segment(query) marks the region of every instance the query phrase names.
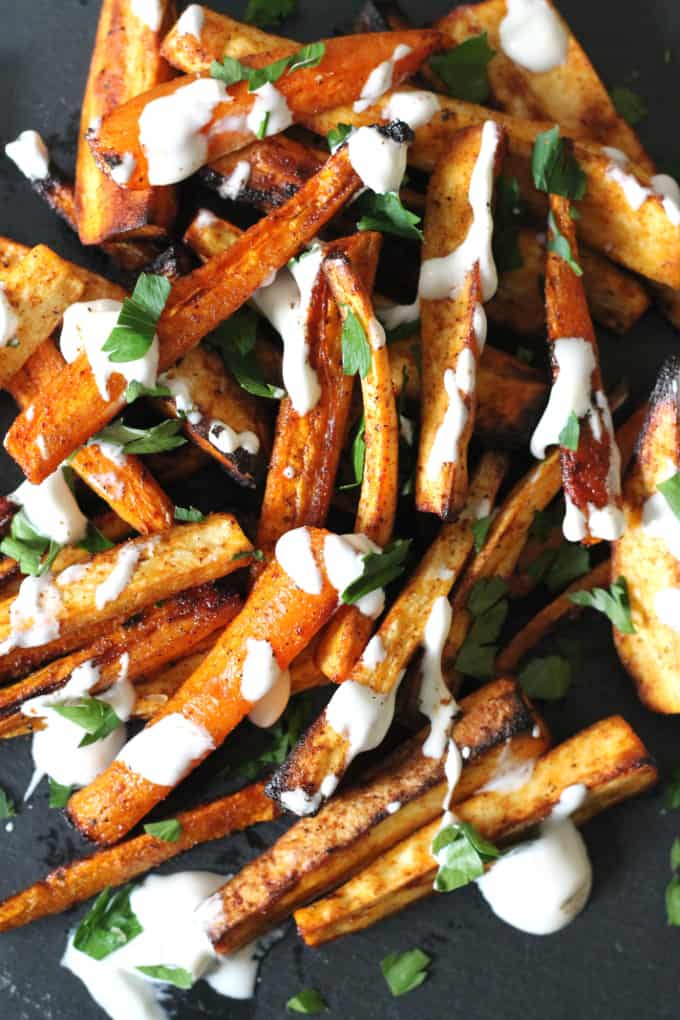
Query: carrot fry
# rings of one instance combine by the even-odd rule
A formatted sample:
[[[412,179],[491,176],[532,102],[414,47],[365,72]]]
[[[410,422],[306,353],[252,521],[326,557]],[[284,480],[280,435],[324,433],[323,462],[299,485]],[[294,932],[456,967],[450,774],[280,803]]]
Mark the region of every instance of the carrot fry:
[[[219,839],[258,823],[274,820],[278,814],[277,806],[265,796],[262,783],[254,783],[232,794],[176,815],[182,831],[174,843],[148,834],[144,834],[57,869],[41,881],[0,903],[0,931],[7,931],[69,909],[99,893],[105,888],[123,885],[195,846]]]
[[[327,153],[320,153],[285,135],[276,135],[256,142],[212,162],[201,171],[201,181],[224,198],[249,203],[266,212],[283,204],[312,176],[317,172],[327,157]]]

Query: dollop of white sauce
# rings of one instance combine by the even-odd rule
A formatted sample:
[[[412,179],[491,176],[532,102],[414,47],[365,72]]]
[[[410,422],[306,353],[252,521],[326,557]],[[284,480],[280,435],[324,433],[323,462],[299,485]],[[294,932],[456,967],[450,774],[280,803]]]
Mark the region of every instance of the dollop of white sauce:
[[[446,463],[455,463],[458,459],[460,442],[468,417],[468,409],[463,398],[471,389],[467,371],[469,364],[462,356],[465,352],[460,352],[455,372],[450,367],[444,371],[443,384],[448,397],[448,403],[442,420],[436,431],[427,462],[426,472],[429,478],[436,478]]]
[[[532,777],[535,766],[535,759],[527,759],[518,761],[513,753],[510,741],[508,741],[502,751],[491,778],[479,789],[478,793],[489,792],[510,793],[523,788]]]
[[[412,90],[401,92],[394,92],[383,107],[381,113],[381,118],[387,121],[399,120],[406,123],[413,130],[423,127],[431,121],[440,108],[439,99],[435,93],[423,90]]]
[[[347,143],[349,160],[354,170],[366,187],[379,194],[398,192],[406,169],[407,145],[396,141],[373,127],[362,126],[350,135]]]
[[[125,745],[116,759],[124,764],[134,773],[159,786],[175,786],[191,769],[196,761],[204,757],[215,748],[214,740],[204,727],[179,713],[171,713],[148,725]]]
[[[202,6],[197,4],[192,4],[187,7],[178,20],[176,24],[176,31],[178,36],[187,35],[193,35],[200,42],[204,21],[204,10]]]
[[[548,820],[541,826],[538,838],[522,844],[499,858],[487,872],[476,881],[480,891],[495,914],[511,926],[531,934],[542,935],[554,933],[569,924],[584,908],[592,888],[592,868],[583,838],[569,816],[583,801],[585,787],[573,786],[564,791],[559,804]]]
[[[358,100],[353,104],[354,113],[360,113],[364,111],[392,87],[395,63],[412,52],[412,48],[404,44],[399,44],[395,49],[391,57],[377,65],[370,73],[363,86]]]
[[[73,494],[65,478],[63,470],[60,468],[37,485],[24,481],[9,497],[13,502],[23,507],[26,517],[38,533],[61,545],[77,543],[85,537],[88,521],[80,510]]]
[[[131,152],[124,152],[119,163],[111,169],[110,174],[112,180],[120,186],[124,186],[128,183],[136,165],[136,161]]]
[[[368,669],[373,670],[386,659],[387,653],[380,635],[376,633],[369,641],[364,649],[361,658],[362,664]]]
[[[279,798],[282,806],[291,813],[301,817],[311,815],[317,812],[322,802],[322,795],[320,791],[314,794],[309,794],[303,788],[299,787],[281,793]]]
[[[190,424],[197,425],[202,419],[202,414],[198,406],[194,401],[191,390],[191,379],[175,374],[171,376],[167,373],[163,373],[157,379],[158,385],[166,387],[170,392],[174,401],[177,412],[185,417]]]
[[[100,299],[88,302],[78,302],[71,305],[64,312],[60,343],[62,355],[68,363],[72,363],[82,352],[86,354],[99,391],[104,400],[109,400],[108,381],[111,374],[117,373],[125,378],[127,382],[137,381],[148,387],[153,387],[156,383],[159,353],[158,339],[155,335],[146,353],[140,358],[127,362],[113,363],[102,349],[115,326],[122,307],[122,302],[109,299]]]
[[[246,642],[246,654],[243,666],[241,682],[241,695],[247,701],[254,703],[248,717],[256,726],[267,727],[273,725],[287,706],[290,693],[290,675],[288,670],[281,669],[275,657],[271,644],[265,640],[248,638]]]
[[[437,759],[442,756],[447,745],[452,721],[458,709],[457,703],[451,694],[443,676],[441,661],[442,653],[450,630],[452,614],[451,604],[446,596],[439,596],[434,602],[424,629],[423,646],[422,675],[419,699],[419,710],[430,720],[430,731],[422,749],[423,755]]]
[[[109,689],[96,695],[97,699],[109,704],[121,722],[108,736],[84,747],[79,746],[85,735],[83,728],[54,711],[55,706],[67,705],[88,694],[100,678],[100,670],[90,659],[75,668],[64,687],[50,694],[29,699],[22,707],[22,712],[26,717],[40,718],[45,721],[45,727],[34,732],[32,742],[32,751],[35,768],[33,778],[24,796],[27,800],[43,776],[47,775],[60,784],[66,786],[84,786],[91,782],[110,765],[125,743],[126,737],[125,723],[130,717],[136,698],[134,687],[127,679],[128,657],[126,653],[122,658],[119,678]]]
[[[395,684],[387,694],[379,694],[366,685],[347,679],[339,685],[327,705],[325,711],[326,720],[333,730],[348,741],[345,763],[346,769],[357,755],[377,748],[386,735],[393,720],[396,694],[399,684]]]
[[[253,91],[255,98],[253,105],[246,118],[246,125],[253,134],[259,137],[268,137],[286,130],[293,122],[293,117],[284,96],[272,83],[268,82]],[[266,123],[263,127],[266,118]]]
[[[148,177],[150,185],[166,185],[176,183],[191,175],[206,162],[208,150],[208,137],[203,130],[210,122],[216,105],[232,101],[223,82],[210,78],[201,78],[177,89],[172,93],[154,100],[145,106],[139,118],[139,140],[148,162]]]
[[[121,547],[108,577],[95,588],[95,602],[97,609],[101,610],[106,604],[117,599],[130,582],[138,564],[142,549],[137,545],[130,543]]]
[[[0,645],[0,656],[18,647],[34,647],[49,643],[59,637],[60,627],[59,615],[62,607],[61,594],[53,582],[53,576],[49,570],[41,576],[26,576],[21,583],[18,593],[10,607],[10,634]]]
[[[69,937],[61,964],[82,980],[92,997],[112,1020],[167,1020],[168,1015],[163,1002],[164,984],[143,974],[137,967],[160,965],[179,967],[189,972],[195,980],[205,980],[219,994],[238,999],[249,999],[254,993],[259,963],[272,939],[263,939],[227,956],[215,953],[203,923],[203,908],[230,877],[211,872],[187,871],[168,876],[151,875],[130,894],[130,906],[144,930],[120,949],[98,962],[73,946],[73,932]]]
[[[156,32],[160,27],[162,19],[163,9],[160,0],[132,0],[131,8],[136,17],[140,20],[152,31]]]
[[[603,146],[602,151],[607,154],[612,161],[606,171],[606,176],[616,182],[622,190],[628,204],[633,211],[639,210],[649,197],[656,196],[661,198],[663,208],[672,225],[676,226],[680,225],[680,187],[674,178],[666,174],[659,174],[652,176],[649,187],[640,183],[634,173],[625,169],[631,161],[623,151],[613,147]]]
[[[674,558],[680,561],[680,521],[676,516],[663,494],[657,491],[644,502],[641,520],[643,529],[649,536],[664,541],[669,551]],[[680,469],[672,460],[667,459],[663,471],[658,479],[657,484],[661,484],[677,474]]]
[[[222,199],[236,200],[243,189],[246,185],[250,177],[251,169],[250,163],[246,160],[239,160],[231,173],[220,185],[218,189],[218,193]]]
[[[49,151],[44,141],[38,132],[31,130],[27,130],[20,133],[17,139],[5,145],[5,153],[15,164],[22,173],[31,181],[41,181],[49,178]]]
[[[275,558],[283,570],[300,589],[312,595],[320,595],[323,588],[323,578],[313,552],[309,530],[305,527],[300,527],[284,533],[278,540],[275,547]]]
[[[504,54],[516,63],[530,71],[537,73],[547,72],[563,64],[567,58],[569,42],[567,33],[555,12],[545,0],[507,0],[507,12],[499,27],[500,46]]]
[[[324,541],[323,555],[328,579],[339,595],[364,573],[363,557],[369,553],[380,553],[382,549],[362,534],[350,534],[342,535],[328,534]],[[384,607],[385,599],[384,589],[378,588],[361,597],[355,604],[358,610],[364,615],[373,619],[380,615]]]
[[[421,265],[419,292],[421,298],[436,300],[456,295],[475,263],[479,261],[481,281],[482,299],[487,302],[496,293],[498,281],[492,250],[493,220],[491,208],[494,180],[494,163],[500,139],[499,126],[492,121],[486,121],[483,126],[480,150],[471,175],[468,193],[468,200],[472,210],[472,221],[465,239],[450,255],[426,259]]]
[[[6,347],[10,341],[15,339],[19,322],[18,317],[10,301],[5,292],[4,284],[0,283],[0,348]]]
[[[324,252],[322,246],[316,246],[276,274],[273,281],[260,287],[253,296],[253,303],[279,333],[283,343],[282,373],[284,386],[295,412],[303,416],[315,407],[321,395],[321,387],[316,373],[309,362],[308,320],[311,308],[313,293],[320,275]]]
[[[229,455],[233,453],[238,449],[242,449],[253,455],[259,451],[260,441],[256,434],[248,430],[238,432],[222,421],[214,420],[209,427],[208,434],[209,442],[224,454]]]

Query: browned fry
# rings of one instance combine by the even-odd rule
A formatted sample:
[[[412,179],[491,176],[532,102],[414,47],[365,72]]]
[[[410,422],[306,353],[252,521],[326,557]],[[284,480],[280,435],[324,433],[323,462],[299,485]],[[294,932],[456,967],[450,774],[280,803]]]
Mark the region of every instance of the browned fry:
[[[272,272],[279,269],[308,242],[360,186],[360,177],[353,171],[345,145],[283,206],[273,211],[242,234],[229,249],[174,283],[157,328],[160,344],[159,369],[165,371],[197,344],[199,340],[240,307]],[[79,445],[104,426],[124,405],[125,379],[114,372],[109,381],[110,399],[104,400],[99,392],[86,356],[82,354],[64,369],[35,403],[32,420],[20,414],[6,436],[5,446],[32,481],[39,482]],[[36,443],[38,436],[42,437],[40,450]]]
[[[445,524],[382,621],[376,633],[386,654],[380,663],[369,665],[359,658],[346,678],[385,696],[396,689],[405,669],[421,643],[425,626],[436,598],[448,595],[467,560],[473,544],[471,524],[482,500],[492,505],[507,466],[504,455],[489,453],[483,457],[472,480],[467,511],[455,522]],[[328,795],[324,790],[324,780],[331,776],[340,781],[353,757],[348,739],[331,727],[325,710],[312,725],[286,761],[274,775],[270,784],[271,795],[283,802],[291,803],[290,793],[302,790],[307,798],[308,812],[316,809]]]
[[[361,379],[364,420],[365,460],[354,531],[364,535],[381,548],[388,544],[392,536],[398,501],[398,473],[399,425],[391,378],[390,362],[384,331],[375,318],[369,290],[343,254],[332,254],[324,260],[323,268],[344,321],[351,313],[359,323],[370,346],[370,369]],[[345,605],[340,607],[320,638],[317,661],[325,675],[340,683],[348,674],[363,650],[373,628],[373,621],[358,610],[357,606]]]
[[[163,485],[168,485],[187,480],[196,474],[208,464],[210,459],[202,450],[192,444],[187,444],[168,452],[148,455],[146,459],[146,463],[154,477]]]
[[[81,112],[75,188],[75,208],[78,233],[83,244],[99,244],[123,234],[135,237],[153,237],[164,234],[172,224],[176,209],[174,190],[168,187],[145,190],[134,196],[120,187],[96,166],[87,141],[88,133],[97,130],[97,124],[119,105],[171,77],[172,71],[160,54],[161,37],[176,17],[174,0],[163,0],[159,5],[161,20],[158,32],[151,29],[135,13],[133,0],[103,0]]]
[[[333,799],[316,817],[301,819],[270,848],[247,865],[208,901],[213,922],[208,931],[217,951],[230,953],[290,915],[292,911],[347,878],[352,873],[441,813],[446,786],[443,760],[424,756],[421,748],[428,731],[423,731],[394,752],[374,776]],[[549,738],[539,716],[531,709],[515,681],[505,679],[489,684],[464,700],[453,732],[458,745],[470,748],[453,800],[462,802],[492,778],[501,754],[510,754],[519,761],[529,760],[549,747]],[[402,807],[391,815],[388,806],[398,801]]]
[[[25,257],[29,252],[30,248],[8,237],[0,236],[0,278],[4,283],[7,273],[17,265],[19,261]]]
[[[553,3],[547,2],[558,18],[568,38],[568,47],[565,61],[546,72],[536,73],[528,70],[507,57],[500,46],[499,25],[508,10],[506,0],[486,0],[480,3],[462,5],[438,21],[435,26],[446,38],[449,46],[455,46],[472,37],[486,31],[489,44],[495,53],[487,71],[491,93],[496,105],[519,118],[544,119],[560,124],[565,134],[598,142],[621,150],[650,173],[654,172],[653,163],[631,127],[618,115],[608,92],[586,54]]]
[[[27,631],[35,617],[21,615],[15,624],[11,613],[13,598],[0,602],[0,636],[3,652],[0,656],[0,677],[4,679],[18,677],[45,662],[93,640],[102,632],[97,629],[117,617],[126,616],[189,587],[217,579],[247,564],[249,558],[233,558],[251,551],[251,546],[232,515],[212,514],[200,523],[177,526],[151,538],[138,538],[91,557],[85,570],[74,576],[45,574],[37,598],[40,613],[48,614],[47,626],[38,627],[40,643],[22,647],[21,640],[36,641]],[[121,554],[130,565],[131,578],[118,595],[114,586],[109,599],[105,588],[98,598],[97,590],[111,575]]]
[[[252,204],[264,211],[280,206],[294,194],[302,184],[316,173],[327,157],[327,153],[320,153],[297,141],[281,134],[252,143],[244,148],[221,157],[201,170],[201,180],[222,197]],[[250,168],[247,176],[241,173],[244,162]]]
[[[675,289],[659,284],[652,284],[652,291],[658,308],[675,328],[680,330],[680,290]]]
[[[99,678],[92,690],[94,694],[107,690],[121,676],[121,656],[125,654],[125,676],[131,681],[160,668],[171,659],[187,653],[208,635],[225,626],[240,611],[241,601],[237,595],[220,591],[209,583],[199,588],[192,588],[142,612],[138,618],[121,623],[115,622],[102,637],[80,650],[53,662],[15,684],[0,689],[0,737],[13,737],[43,726],[42,718],[22,715],[22,706],[31,698],[53,694],[67,683],[75,668],[88,661],[100,670]]]
[[[511,792],[481,792],[467,798],[456,806],[456,817],[474,826],[483,837],[501,845],[520,839],[550,814],[566,787],[581,782],[587,787],[586,799],[574,816],[576,823],[581,824],[604,809],[646,790],[658,780],[658,773],[648,751],[622,717],[613,716],[589,727],[539,758],[526,784]],[[329,896],[295,912],[298,930],[308,945],[319,945],[339,936],[362,929],[416,901],[432,894],[437,867],[430,851],[441,821],[435,820],[383,854]]]
[[[254,53],[272,50],[283,44],[289,44],[293,53],[298,46],[293,40],[267,33],[252,25],[216,12],[208,7],[203,7],[203,20],[198,39],[193,33],[179,32],[175,24],[166,36],[161,47],[162,54],[170,64],[188,73],[201,70],[209,70],[211,61],[227,55],[239,60]]]
[[[452,278],[450,294],[429,299],[423,293],[420,302],[422,361],[420,440],[416,473],[416,504],[419,511],[435,513],[447,521],[454,518],[463,506],[468,486],[467,452],[474,425],[477,404],[475,374],[485,339],[479,319],[482,301],[490,295],[483,292],[489,285],[482,277],[482,266],[477,259],[466,273],[462,284]],[[482,149],[483,128],[475,127],[459,133],[435,167],[429,183],[424,228],[423,258],[424,274],[430,259],[444,259],[461,246],[472,228],[474,214],[468,198],[471,179]],[[494,175],[500,172],[504,148],[503,135],[494,128]],[[427,282],[427,275],[422,275],[421,284]]]
[[[624,493],[625,532],[612,549],[612,581],[624,576],[627,583],[634,633],[625,634],[613,627],[614,641],[622,663],[635,682],[639,697],[653,712],[680,713],[680,690],[678,667],[680,660],[680,633],[678,629],[677,597],[680,590],[680,562],[673,544],[673,512],[658,486],[673,476],[680,461],[680,408],[678,398],[678,381],[680,377],[680,359],[675,355],[664,364],[651,397],[647,416],[638,440],[635,456],[625,480]]]
[[[65,911],[108,888],[122,885],[197,845],[224,838],[232,833],[261,822],[271,821],[278,816],[278,808],[264,793],[262,783],[254,783],[235,793],[178,814],[177,819],[181,827],[179,838],[174,842],[160,839],[150,834],[144,834],[55,870],[44,879],[0,903],[0,931],[7,931],[47,916]]]

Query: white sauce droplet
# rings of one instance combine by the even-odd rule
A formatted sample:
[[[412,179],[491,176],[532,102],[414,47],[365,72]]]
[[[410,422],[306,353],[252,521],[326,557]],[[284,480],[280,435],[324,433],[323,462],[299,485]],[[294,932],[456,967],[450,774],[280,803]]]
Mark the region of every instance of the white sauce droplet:
[[[377,128],[364,126],[353,132],[348,138],[348,155],[351,165],[366,187],[379,194],[398,192],[406,169],[407,145],[396,141],[381,132]]]
[[[148,725],[127,743],[118,755],[117,760],[125,764],[131,771],[157,785],[171,787],[176,785],[191,769],[198,760],[204,757],[215,748],[211,735],[199,724],[179,713],[172,713]]]
[[[363,557],[369,553],[381,553],[380,548],[363,534],[331,535],[325,537],[323,555],[328,579],[339,595],[351,584],[362,576],[364,568]],[[385,597],[384,589],[378,588],[361,597],[355,604],[358,610],[364,615],[373,619],[380,615],[384,607]]]
[[[252,455],[256,454],[259,450],[260,446],[259,438],[252,431],[237,432],[227,424],[218,420],[213,420],[208,431],[208,438],[210,443],[223,453],[227,455],[233,454],[236,450],[241,449]]]
[[[455,373],[450,367],[444,371],[443,382],[444,388],[448,396],[448,404],[442,420],[435,434],[427,463],[427,474],[429,478],[436,478],[446,463],[455,463],[459,458],[459,449],[460,441],[468,419],[468,409],[464,401],[465,387],[468,382],[465,372],[466,365],[458,357],[461,368],[461,378],[459,384],[458,375],[458,365]]]
[[[240,160],[236,165],[231,173],[218,187],[218,193],[222,199],[236,200],[247,183],[249,179],[251,171],[251,167],[249,162],[245,160]]]
[[[450,630],[452,614],[451,604],[446,596],[439,596],[434,602],[425,626],[423,641],[422,676],[419,700],[419,710],[430,720],[430,731],[422,749],[423,756],[439,759],[443,755],[448,741],[452,721],[458,710],[457,704],[450,692],[444,678],[441,665],[442,652]]]
[[[131,8],[136,17],[140,19],[150,30],[156,32],[160,27],[162,19],[163,9],[160,0],[132,0]]]
[[[555,12],[545,0],[507,0],[507,13],[500,23],[499,30],[500,43],[503,53],[516,63],[530,71],[537,73],[547,72],[563,64],[567,58],[569,43],[568,35]]]
[[[364,649],[361,658],[362,664],[368,669],[373,670],[386,659],[387,653],[382,640],[379,634],[375,634],[369,641]]]
[[[359,100],[355,101],[353,108],[355,113],[361,113],[390,89],[392,85],[395,63],[412,52],[412,48],[401,43],[395,49],[392,56],[375,67],[370,73],[361,91]]]
[[[323,579],[312,549],[310,533],[305,526],[285,532],[278,540],[275,547],[275,558],[284,571],[300,589],[312,595],[320,595],[323,588]]]
[[[256,100],[246,118],[247,127],[253,134],[259,137],[268,137],[286,130],[293,122],[293,117],[283,94],[272,83],[268,82],[253,91]],[[263,132],[263,125],[266,117],[266,124]]]
[[[440,103],[436,93],[422,90],[412,90],[401,92],[394,92],[383,107],[381,113],[382,120],[391,121],[398,120],[406,123],[413,130],[423,127],[431,121],[440,108]]]
[[[400,801],[393,801],[387,804],[386,809],[387,813],[391,815],[399,811],[402,805]]]
[[[49,152],[45,143],[39,133],[33,130],[26,130],[21,133],[16,140],[5,145],[5,153],[15,164],[22,173],[31,181],[39,181],[46,180],[49,176]]]
[[[290,695],[290,673],[280,668],[273,652],[272,646],[268,641],[248,638],[246,642],[246,655],[244,660],[241,683],[241,694],[244,699],[254,704],[249,714],[249,718],[256,726],[267,727],[273,725],[285,709]]]
[[[110,175],[113,181],[120,186],[124,186],[128,183],[136,165],[136,161],[133,155],[126,151],[122,156],[120,161],[116,166],[111,169]]]
[[[176,24],[176,31],[179,36],[186,35],[193,35],[200,42],[204,21],[204,11],[202,6],[197,4],[190,4],[182,14]]]
[[[107,578],[95,588],[95,604],[99,611],[108,603],[118,598],[130,582],[135,571],[142,551],[141,547],[132,543],[123,545],[118,553],[114,564]]]
[[[191,380],[187,377],[176,374],[165,373],[158,376],[158,385],[166,387],[172,395],[177,412],[183,415],[190,424],[198,424],[202,419],[202,413],[193,399],[191,389]]]

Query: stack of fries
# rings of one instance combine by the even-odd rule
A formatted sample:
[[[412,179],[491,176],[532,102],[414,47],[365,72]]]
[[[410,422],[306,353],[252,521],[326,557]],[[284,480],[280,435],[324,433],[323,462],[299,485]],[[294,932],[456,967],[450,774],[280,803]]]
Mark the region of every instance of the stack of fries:
[[[529,655],[560,620],[590,605],[608,612],[618,653],[651,710],[680,712],[680,359],[665,364],[649,403],[613,429],[618,394],[604,392],[593,321],[624,334],[655,300],[673,322],[680,321],[680,191],[654,165],[550,0],[535,5],[553,46],[530,54],[509,0],[486,0],[454,10],[429,29],[412,29],[392,4],[371,4],[356,33],[304,46],[194,4],[177,20],[172,1],[104,0],[84,99],[74,184],[54,165],[40,137],[27,130],[6,149],[40,194],[81,238],[108,254],[124,287],[37,246],[0,238],[0,379],[19,407],[4,444],[28,480],[2,502],[0,737],[33,733],[36,768],[64,788],[67,818],[99,848],[0,904],[0,931],[15,928],[124,885],[184,851],[287,812],[301,816],[275,843],[213,892],[198,912],[213,955],[236,954],[291,916],[310,947],[366,927],[442,887],[441,832],[464,833],[482,862],[476,878],[511,856],[503,851],[555,823],[566,791],[578,786],[575,823],[654,785],[658,774],[645,746],[621,717],[604,719],[556,747],[531,697],[545,694]],[[327,706],[268,777],[172,819],[172,837],[131,831],[246,720],[271,728],[296,692],[333,683]],[[499,649],[509,598],[526,597],[545,575],[556,598]],[[238,509],[205,515],[170,498],[213,460],[221,467],[214,506]],[[525,345],[546,334],[553,379],[489,342],[501,325],[521,335]],[[186,203],[178,185],[191,174],[219,196],[230,215],[250,206],[248,228]],[[86,730],[85,747],[62,748],[55,714]],[[132,402],[153,424],[130,425],[119,418]],[[487,52],[474,83],[460,75],[481,48]],[[420,275],[416,302],[394,302]],[[125,744],[128,717],[149,721]],[[178,209],[189,228],[177,237]]]

